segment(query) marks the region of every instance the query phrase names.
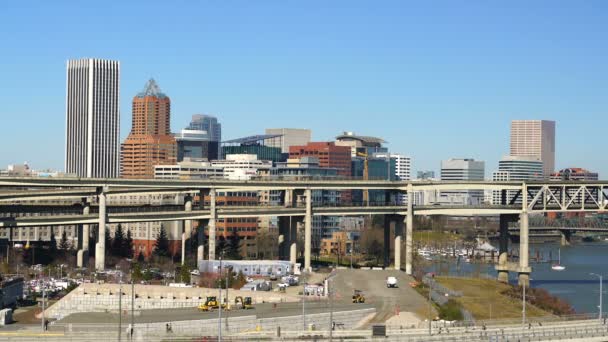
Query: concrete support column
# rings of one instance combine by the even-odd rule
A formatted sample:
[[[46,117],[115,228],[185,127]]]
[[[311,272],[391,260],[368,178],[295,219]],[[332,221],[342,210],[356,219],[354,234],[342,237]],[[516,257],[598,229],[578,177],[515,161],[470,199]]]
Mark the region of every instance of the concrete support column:
[[[201,270],[202,262],[204,259],[204,243],[205,233],[204,231],[206,226],[208,226],[208,220],[202,219],[203,220],[199,220],[199,224],[197,230],[197,265],[197,269]]]
[[[89,224],[85,224],[84,226],[83,224],[82,237],[82,249],[87,252],[89,251],[90,226]],[[90,204],[87,200],[84,204],[83,211],[83,215],[89,215],[90,213]]]
[[[509,224],[508,215],[500,215],[499,222],[499,249],[498,266],[496,267],[498,274],[498,281],[505,283],[508,283],[508,244],[509,240],[508,231],[508,222]]]
[[[395,227],[394,256],[394,266],[396,270],[400,270],[401,268],[401,254],[402,240],[403,232],[404,228],[403,219],[402,219],[395,221]]]
[[[413,255],[413,226],[414,222],[413,197],[413,188],[412,184],[408,184],[407,190],[408,198],[407,206],[406,223],[406,274],[412,275],[413,271],[412,269]]]
[[[519,263],[519,286],[524,285],[529,286],[529,274],[531,273],[531,269],[529,266],[529,219],[527,211],[520,214],[520,240]],[[526,194],[524,191],[524,197]]]
[[[210,203],[209,207],[210,211],[210,217],[208,225],[209,241],[208,239],[209,256],[209,260],[215,260],[216,232],[216,189],[211,188],[209,192]]]
[[[298,224],[302,222],[302,218],[291,217],[289,231],[289,258],[292,269],[295,265],[297,258],[297,240]]]
[[[289,242],[290,222],[291,217],[287,216],[278,217],[278,222],[279,234],[278,238],[279,258],[281,260],[287,260],[288,250],[287,252]]]
[[[312,222],[313,218],[312,211],[312,192],[310,189],[306,189],[304,194],[306,198],[306,212],[304,220],[305,226],[304,232],[305,236],[304,240],[305,244],[304,249],[304,271],[311,271],[311,254],[312,232]]]
[[[98,195],[99,209],[98,232],[98,240],[96,244],[95,265],[97,271],[101,271],[105,270],[105,245],[106,221],[107,217],[106,210],[106,193],[107,189],[100,189]]]
[[[384,267],[388,267],[390,264],[390,246],[391,228],[393,227],[394,223],[393,218],[389,215],[385,215],[384,220]]]
[[[81,242],[81,249],[77,253],[77,267],[85,267],[85,261],[88,260],[89,242],[90,229],[90,225],[86,224],[78,225]],[[90,215],[90,204],[85,199],[83,202],[83,215]]]
[[[560,238],[561,236],[560,242],[561,246],[570,246],[571,232],[567,230],[560,230]]]
[[[186,255],[186,243],[187,239],[191,237],[192,231],[192,220],[183,220],[183,228],[181,244],[181,263],[182,267],[185,263]],[[185,212],[192,212],[192,197],[189,195],[187,195],[184,200],[184,208]]]
[[[286,189],[285,191],[284,189],[284,194],[283,203],[285,207],[293,207],[294,205],[294,191],[291,189]]]

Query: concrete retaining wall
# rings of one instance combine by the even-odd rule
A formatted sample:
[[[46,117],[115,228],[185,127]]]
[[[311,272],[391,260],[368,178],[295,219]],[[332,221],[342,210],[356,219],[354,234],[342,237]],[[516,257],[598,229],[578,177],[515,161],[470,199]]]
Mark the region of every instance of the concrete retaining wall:
[[[82,284],[45,311],[47,316],[59,319],[73,313],[86,312],[116,312],[119,307],[119,284]],[[135,285],[135,310],[196,307],[205,300],[206,296],[218,296],[218,290],[205,288],[181,288],[153,285]],[[291,302],[299,301],[299,297],[276,292],[229,290],[228,300],[232,304],[235,296],[252,297],[254,303],[268,303]],[[131,304],[131,285],[123,285],[122,290],[122,301],[123,309],[129,308]],[[222,290],[222,299],[225,294]]]
[[[212,336],[218,334],[218,319],[198,320],[135,324],[134,337],[138,340],[147,340],[151,337],[166,336]],[[252,316],[231,317],[227,319],[222,318],[222,333],[246,335],[247,332],[252,332],[258,329],[264,331],[270,331],[275,332],[279,326],[282,331],[288,331],[303,330],[303,321],[301,315],[284,317],[260,318]],[[333,321],[342,328],[347,330],[355,328],[362,320],[368,318],[370,314],[376,313],[374,308],[333,312]],[[87,331],[116,329],[116,325],[106,325],[68,324],[64,326],[65,333]],[[329,324],[329,313],[306,315],[306,323],[315,325],[316,330],[328,330]],[[171,323],[172,333],[165,332],[167,323]],[[124,323],[124,330],[129,324]]]

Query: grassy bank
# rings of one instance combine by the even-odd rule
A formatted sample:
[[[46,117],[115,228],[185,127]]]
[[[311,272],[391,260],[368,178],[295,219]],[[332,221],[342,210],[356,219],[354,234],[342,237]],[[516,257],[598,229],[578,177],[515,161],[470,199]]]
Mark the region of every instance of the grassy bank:
[[[511,290],[512,286],[489,279],[456,278],[444,277],[436,277],[436,280],[441,284],[453,290],[463,292],[463,297],[451,298],[461,305],[474,316],[476,320],[493,319],[502,319],[519,318],[522,314],[522,305],[521,301],[501,293]],[[526,307],[526,313],[528,317],[536,317],[552,315],[528,303]]]

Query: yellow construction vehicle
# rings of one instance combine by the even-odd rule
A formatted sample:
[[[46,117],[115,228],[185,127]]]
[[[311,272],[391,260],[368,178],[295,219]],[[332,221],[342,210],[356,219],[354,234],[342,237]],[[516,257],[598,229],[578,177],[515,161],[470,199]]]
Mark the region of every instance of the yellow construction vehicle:
[[[207,297],[205,303],[199,305],[198,309],[201,311],[210,311],[214,309],[218,309],[219,307],[219,305],[216,297],[214,296],[209,296],[211,297]]]
[[[253,303],[252,301],[252,297],[245,297],[243,303],[244,310],[245,309],[254,309]]]
[[[234,307],[237,309],[253,309],[252,298],[250,297],[246,297],[243,299],[244,298],[240,296],[236,296],[238,297],[235,297],[235,302]]]
[[[352,297],[352,303],[365,303],[365,298],[363,294],[360,290],[356,290],[355,289],[354,294]]]

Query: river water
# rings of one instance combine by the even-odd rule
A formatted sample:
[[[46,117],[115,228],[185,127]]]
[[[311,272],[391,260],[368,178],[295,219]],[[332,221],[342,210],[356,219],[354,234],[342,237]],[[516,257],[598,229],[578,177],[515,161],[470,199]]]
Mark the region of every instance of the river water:
[[[589,274],[594,273],[604,276],[603,301],[603,312],[608,311],[608,240],[598,242],[579,242],[570,246],[560,247],[558,243],[530,244],[530,264],[532,271],[530,283],[532,287],[544,288],[554,295],[561,297],[570,303],[575,309],[577,313],[589,313],[598,311],[599,299],[599,278]],[[440,275],[445,274],[465,276],[486,276],[496,277],[495,265],[487,264],[456,262],[452,259],[448,262],[435,262],[427,269]],[[535,263],[532,258],[538,254],[548,260],[550,252],[554,259],[557,259],[558,249],[561,249],[561,265],[567,268],[562,271],[552,271],[550,262]],[[517,273],[510,273],[510,282],[517,284]],[[510,244],[509,249],[518,250],[518,244]]]

